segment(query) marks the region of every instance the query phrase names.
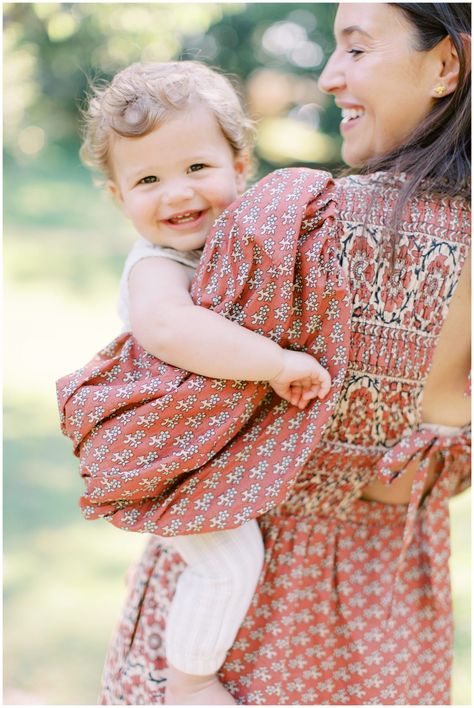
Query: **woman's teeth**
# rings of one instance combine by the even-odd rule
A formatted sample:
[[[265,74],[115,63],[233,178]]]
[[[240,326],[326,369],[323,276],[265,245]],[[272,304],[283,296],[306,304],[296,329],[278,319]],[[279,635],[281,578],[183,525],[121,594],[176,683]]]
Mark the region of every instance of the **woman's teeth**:
[[[360,117],[364,114],[364,110],[362,109],[343,109],[342,112],[342,123],[346,123],[352,120]]]
[[[199,216],[201,212],[197,211],[188,212],[172,217],[167,220],[174,224],[179,224],[194,221]]]

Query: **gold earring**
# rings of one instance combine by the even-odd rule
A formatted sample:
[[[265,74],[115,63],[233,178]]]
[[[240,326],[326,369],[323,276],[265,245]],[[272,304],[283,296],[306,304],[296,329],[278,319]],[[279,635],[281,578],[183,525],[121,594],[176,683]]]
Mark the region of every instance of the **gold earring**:
[[[440,84],[441,85],[436,86],[434,90],[434,92],[436,95],[436,96],[440,97],[445,93],[446,89],[444,85]]]

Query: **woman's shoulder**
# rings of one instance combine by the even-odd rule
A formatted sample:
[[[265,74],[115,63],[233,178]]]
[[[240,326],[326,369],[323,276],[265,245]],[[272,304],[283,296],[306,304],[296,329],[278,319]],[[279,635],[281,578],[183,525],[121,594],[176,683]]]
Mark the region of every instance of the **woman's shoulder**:
[[[367,175],[350,175],[338,176],[327,170],[307,167],[284,167],[269,173],[263,177],[246,192],[244,196],[253,199],[258,198],[259,195],[270,192],[274,196],[290,200],[296,194],[305,194],[311,200],[330,195],[334,201],[340,201],[342,205],[349,201],[351,205],[360,201],[365,206],[379,188],[397,190],[401,187],[399,180],[389,179],[385,173],[378,173]]]
[[[405,173],[394,173],[382,171],[365,174],[350,174],[338,177],[336,181],[340,189],[358,193],[366,191],[371,192],[382,192],[386,195],[397,195],[405,189],[410,183],[410,176]],[[460,190],[448,189],[445,184],[426,179],[420,182],[411,198],[412,202],[428,201],[434,203],[449,204],[470,211],[470,190],[466,187]]]
[[[286,194],[291,191],[306,189],[314,195],[325,189],[332,188],[334,181],[334,177],[329,171],[304,167],[285,167],[272,171],[257,181],[245,194],[253,197],[254,194],[271,190],[272,194],[279,195]]]
[[[384,172],[376,172],[369,174],[351,174],[336,176],[327,170],[304,167],[289,167],[275,170],[265,176],[248,189],[231,211],[234,218],[251,219],[258,209],[275,214],[283,209],[302,207],[309,204],[311,213],[332,214],[339,223],[359,223],[383,230],[390,223],[399,204],[399,199],[408,180],[407,175]],[[403,230],[412,231],[417,229],[434,228],[444,232],[456,231],[463,234],[470,230],[470,202],[462,195],[450,196],[426,183],[420,192],[404,201],[403,216],[400,225]],[[330,213],[327,207],[331,204]]]
[[[404,198],[404,193],[409,181],[409,176],[405,174],[394,174],[387,172],[375,172],[370,174],[356,174],[343,176],[336,179],[335,197],[338,205],[338,216],[344,220],[370,222],[375,226],[383,227],[390,223],[399,205],[400,196],[403,207],[399,226],[400,230],[435,229],[441,233],[453,231],[464,234],[471,231],[471,208],[470,199],[463,193],[453,195],[439,186],[427,181],[421,184],[417,192]]]

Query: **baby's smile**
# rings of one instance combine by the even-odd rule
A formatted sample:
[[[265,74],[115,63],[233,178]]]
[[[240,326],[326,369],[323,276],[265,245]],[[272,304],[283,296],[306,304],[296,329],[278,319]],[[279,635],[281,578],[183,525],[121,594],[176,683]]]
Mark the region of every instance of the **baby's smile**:
[[[165,224],[173,226],[187,226],[185,227],[194,226],[200,224],[202,216],[206,213],[207,210],[197,210],[193,211],[187,211],[176,214],[168,218],[163,220]]]

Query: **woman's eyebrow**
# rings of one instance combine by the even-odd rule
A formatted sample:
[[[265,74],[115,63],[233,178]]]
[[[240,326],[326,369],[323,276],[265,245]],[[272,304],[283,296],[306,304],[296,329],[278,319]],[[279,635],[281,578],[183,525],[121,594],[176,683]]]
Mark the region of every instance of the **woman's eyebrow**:
[[[374,39],[373,38],[367,31],[363,30],[360,26],[356,25],[351,25],[341,30],[340,34],[345,37],[349,36],[355,33],[358,33],[370,39]]]

